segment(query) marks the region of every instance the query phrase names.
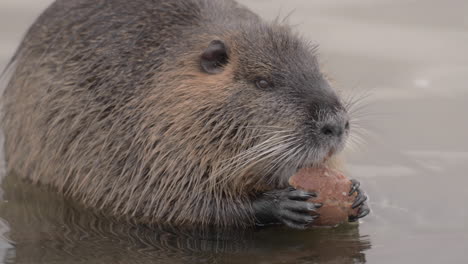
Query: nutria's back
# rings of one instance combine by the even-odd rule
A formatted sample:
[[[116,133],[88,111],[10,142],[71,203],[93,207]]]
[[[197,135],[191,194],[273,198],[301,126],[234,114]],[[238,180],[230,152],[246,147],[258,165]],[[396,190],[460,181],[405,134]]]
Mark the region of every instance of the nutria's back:
[[[287,178],[299,168],[322,162],[331,153],[339,152],[343,147],[347,131],[343,130],[348,116],[339,99],[321,74],[312,48],[285,25],[264,22],[249,10],[229,0],[132,0],[57,0],[38,19],[30,29],[15,56],[12,65],[14,72],[3,97],[5,135],[8,168],[35,182],[48,185],[90,207],[108,210],[115,215],[130,217],[146,223],[163,222],[227,226],[246,226],[254,223],[253,201],[261,192],[287,187]]]

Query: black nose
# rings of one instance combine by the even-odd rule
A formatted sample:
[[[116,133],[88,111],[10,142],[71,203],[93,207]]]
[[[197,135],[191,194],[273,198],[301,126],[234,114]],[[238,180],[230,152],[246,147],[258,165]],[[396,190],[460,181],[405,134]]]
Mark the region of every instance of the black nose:
[[[346,122],[335,120],[328,122],[324,124],[320,131],[324,135],[330,137],[341,137],[343,134],[345,130],[349,130],[349,121],[344,121]]]

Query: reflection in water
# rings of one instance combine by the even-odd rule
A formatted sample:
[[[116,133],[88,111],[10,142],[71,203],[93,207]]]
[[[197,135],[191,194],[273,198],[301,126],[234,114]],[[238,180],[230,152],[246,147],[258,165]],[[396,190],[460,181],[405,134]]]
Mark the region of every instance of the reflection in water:
[[[9,263],[13,262],[14,256],[14,252],[15,254],[13,243],[7,238],[3,235],[9,233],[10,229],[8,224],[1,217],[0,219],[0,261],[2,261],[2,263]]]
[[[4,263],[191,263],[262,263],[365,263],[364,251],[370,248],[369,238],[359,237],[358,225],[348,225],[333,229],[322,229],[306,231],[299,231],[282,228],[270,228],[262,230],[239,232],[240,231],[208,232],[192,231],[166,227],[151,228],[119,222],[94,214],[75,205],[52,192],[19,180],[15,176],[10,174],[3,180],[2,187],[4,194],[0,206],[0,218],[4,224],[0,226],[1,237],[0,245],[15,245],[5,250]]]

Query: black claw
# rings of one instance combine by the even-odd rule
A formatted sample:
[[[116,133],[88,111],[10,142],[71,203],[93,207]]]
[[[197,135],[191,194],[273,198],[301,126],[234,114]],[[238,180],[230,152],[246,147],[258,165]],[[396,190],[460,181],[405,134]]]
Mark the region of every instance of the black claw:
[[[349,194],[352,195],[355,193],[357,193],[357,197],[356,197],[355,201],[352,206],[353,209],[358,207],[362,205],[367,199],[367,197],[365,193],[360,189],[360,185],[359,181],[353,179],[352,181],[351,179],[352,185],[352,186],[351,190]]]
[[[353,195],[359,188],[360,186],[360,182],[354,179],[352,179],[351,182],[352,182],[352,186],[350,192],[349,191],[349,196]]]
[[[309,199],[317,197],[317,194],[313,192],[309,192],[300,190],[293,190],[288,193],[288,198],[292,200],[305,201]]]
[[[308,196],[316,198],[318,196],[317,193],[313,192],[306,192]]]
[[[352,206],[353,210],[354,209],[358,207],[364,203],[367,199],[367,196],[361,192],[359,192],[358,196]]]
[[[359,209],[357,218],[362,218],[366,216],[370,213],[370,211],[369,207],[365,204],[364,203],[360,209]]]
[[[315,215],[317,216],[312,216],[312,219],[307,222],[309,224],[313,223],[319,216],[320,215]]]
[[[313,212],[317,212],[315,211],[323,206],[323,204],[321,203],[308,203],[308,210]]]
[[[368,209],[364,210],[356,217],[358,218],[362,218],[366,216],[370,213],[370,210]]]
[[[311,203],[309,204],[308,205],[308,211],[312,212],[316,212],[317,207],[313,204]]]
[[[349,222],[356,222],[357,220],[366,216],[370,213],[370,209],[365,205],[364,204],[365,208],[360,208],[358,216],[349,216]]]
[[[352,181],[351,179],[352,185],[351,189],[349,193],[350,196],[357,192],[357,196],[352,206],[353,209],[360,207],[358,211],[358,215],[356,216],[349,216],[349,219],[348,217],[349,222],[354,222],[358,220],[360,218],[364,217],[370,213],[370,210],[366,203],[365,203],[368,197],[367,196],[360,188],[360,182],[356,180],[353,179]]]

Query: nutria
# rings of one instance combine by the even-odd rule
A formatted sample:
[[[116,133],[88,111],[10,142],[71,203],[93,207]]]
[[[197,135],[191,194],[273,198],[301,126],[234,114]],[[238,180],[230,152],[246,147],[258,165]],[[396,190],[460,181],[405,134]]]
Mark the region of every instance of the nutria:
[[[242,227],[279,223],[302,229],[315,219],[309,213],[321,205],[305,202],[315,195],[288,187],[288,178],[300,168],[313,166],[331,159],[343,149],[350,127],[347,109],[320,70],[314,47],[280,21],[266,22],[244,7],[231,0],[112,0],[56,0],[32,25],[10,64],[12,75],[3,96],[3,124],[8,168],[33,182],[47,185],[90,208],[107,211],[118,217],[128,217],[142,223],[166,223],[195,226]],[[364,194],[356,187],[361,194],[357,202],[362,216],[368,213]]]

